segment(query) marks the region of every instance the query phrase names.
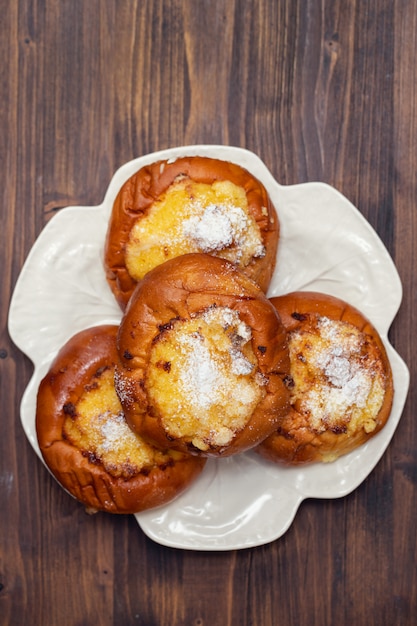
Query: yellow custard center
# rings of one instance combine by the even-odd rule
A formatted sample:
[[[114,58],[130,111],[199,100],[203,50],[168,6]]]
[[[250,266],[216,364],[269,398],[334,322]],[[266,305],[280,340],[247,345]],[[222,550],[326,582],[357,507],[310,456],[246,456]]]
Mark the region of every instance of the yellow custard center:
[[[289,343],[292,375],[294,382],[291,401],[298,411],[308,418],[309,427],[318,433],[328,430],[353,434],[362,428],[368,433],[376,429],[376,419],[383,403],[385,394],[385,376],[379,352],[366,335],[354,326],[345,322],[332,320],[321,316],[312,330],[291,333]]]
[[[212,445],[221,447],[229,444],[236,433],[245,426],[257,405],[266,394],[266,378],[258,371],[257,360],[252,348],[250,327],[241,321],[237,312],[225,307],[212,307],[190,319],[174,321],[169,330],[163,332],[152,348],[146,383],[147,395],[161,417],[166,432],[174,438],[184,438],[203,451]]]
[[[101,463],[108,473],[116,477],[122,476],[127,478],[151,468],[156,465],[165,465],[180,455],[174,452],[164,453],[146,443],[130,429],[124,417],[123,411],[114,387],[114,368],[108,368],[98,375],[85,387],[84,392],[74,407],[63,407],[67,414],[64,424],[64,434],[66,439],[81,450],[92,462]]]
[[[161,198],[153,203],[147,215],[137,220],[131,231],[126,248],[125,262],[129,273],[135,280],[139,280],[151,269],[169,259],[191,252],[203,252],[224,258],[242,267],[246,267],[254,258],[264,256],[265,251],[259,226],[248,210],[248,204],[245,190],[229,181],[217,181],[211,184],[198,183],[187,178],[183,178],[172,184]]]

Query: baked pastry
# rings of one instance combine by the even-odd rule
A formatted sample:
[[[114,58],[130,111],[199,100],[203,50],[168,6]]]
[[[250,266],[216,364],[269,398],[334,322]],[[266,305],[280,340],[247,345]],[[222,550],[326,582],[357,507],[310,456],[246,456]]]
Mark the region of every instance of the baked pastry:
[[[149,270],[167,260],[186,253],[199,252],[208,253],[225,258],[236,264],[261,286],[266,293],[274,269],[279,235],[279,224],[275,209],[264,186],[245,169],[236,164],[206,157],[190,156],[167,161],[160,161],[143,167],[125,182],[117,196],[113,206],[106,237],[104,258],[107,280],[123,311],[136,284]]]
[[[114,369],[117,359],[116,340],[117,326],[105,325],[84,330],[72,337],[59,352],[39,387],[37,398],[36,427],[40,450],[47,466],[61,485],[91,511],[102,510],[113,513],[136,513],[165,503],[171,500],[187,487],[202,470],[205,461],[171,450],[159,450],[145,442],[128,427],[114,387]]]
[[[270,299],[279,313],[288,335],[291,369],[291,410],[284,418],[275,433],[262,442],[256,450],[272,461],[296,464],[317,461],[329,462],[353,450],[370,439],[384,426],[390,414],[393,398],[393,384],[391,368],[383,343],[377,331],[361,312],[344,301],[326,294],[307,292],[298,292]]]
[[[289,393],[284,381],[289,371],[289,358],[285,332],[276,311],[260,288],[233,264],[223,259],[200,253],[191,253],[170,260],[148,272],[136,289],[121,320],[118,337],[120,365],[116,366],[115,385],[130,426],[155,445],[164,447],[169,445],[178,450],[204,456],[228,456],[251,448],[273,432],[289,407]]]

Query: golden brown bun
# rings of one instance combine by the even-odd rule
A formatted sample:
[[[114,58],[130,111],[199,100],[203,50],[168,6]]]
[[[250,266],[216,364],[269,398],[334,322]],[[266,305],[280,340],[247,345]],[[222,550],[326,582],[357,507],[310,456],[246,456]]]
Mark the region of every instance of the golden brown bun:
[[[149,215],[155,202],[161,198],[173,183],[182,177],[186,177],[197,183],[211,184],[217,181],[229,181],[242,188],[246,194],[249,213],[258,225],[264,249],[263,256],[254,257],[244,269],[245,273],[258,283],[263,291],[267,290],[274,270],[279,234],[279,222],[275,210],[263,185],[246,170],[236,164],[211,158],[194,156],[179,158],[172,162],[162,161],[145,166],[126,181],[118,194],[113,207],[106,238],[104,261],[108,283],[123,311],[136,285],[137,280],[133,278],[126,265],[126,250],[132,230],[136,222]],[[208,252],[208,250],[196,250],[188,249],[184,252]]]
[[[186,488],[202,470],[204,464],[203,460],[175,453],[155,452],[129,429],[125,422],[114,388],[114,366],[118,359],[116,348],[117,326],[105,325],[82,331],[70,339],[59,352],[40,385],[37,398],[36,426],[39,445],[44,459],[51,472],[63,487],[90,510],[102,510],[113,513],[134,513],[163,504],[171,500]],[[80,403],[87,392],[99,388],[103,376],[108,376],[113,386],[112,393],[120,410],[115,422],[111,422],[107,414],[93,416],[100,421],[101,428],[106,428],[114,457],[107,461],[98,454],[98,447],[84,448],[72,443],[68,436],[72,425],[81,419],[78,413]],[[126,442],[134,452],[131,458],[126,458],[123,452],[114,452],[117,445],[114,440],[124,427],[127,432]],[[135,453],[142,460],[142,451],[147,460],[143,467],[136,466]],[[97,428],[94,432],[91,421],[91,432],[97,437]]]
[[[302,398],[297,398],[297,384],[292,389],[291,410],[283,420],[276,432],[261,443],[257,451],[271,461],[293,464],[306,463],[316,461],[332,461],[365,443],[384,426],[390,414],[393,398],[393,384],[391,368],[383,343],[377,331],[361,312],[344,301],[326,294],[311,292],[297,292],[270,299],[276,308],[287,331],[290,345],[291,370],[292,376],[302,361],[311,367],[313,362],[320,363],[320,374],[316,376],[316,370],[303,370],[304,377],[313,376],[311,384],[314,394],[321,394],[322,406],[334,408],[334,412],[327,417],[313,402],[308,410],[302,407]],[[323,345],[314,355],[314,360],[305,356],[315,347],[314,339],[320,317],[327,326],[327,320],[341,321],[353,326],[338,326],[349,334],[354,326],[362,335],[353,333],[354,341],[359,341],[361,351],[356,358],[347,352],[343,353],[336,339],[324,350]],[[372,407],[367,414],[364,408],[356,409],[359,413],[336,417],[338,408],[346,405],[330,405],[330,395],[334,390],[336,402],[347,401],[354,407],[353,397],[359,397],[359,380],[381,382],[377,388],[371,387],[374,400],[371,400],[371,390],[366,399],[366,407]],[[309,332],[307,343],[301,344],[291,344],[292,337],[306,337]],[[347,358],[356,359],[356,363],[350,371]],[[357,363],[365,364],[363,374],[357,370]],[[364,407],[364,402],[360,399],[355,406]],[[297,345],[297,349],[292,352],[291,345]],[[334,377],[331,381],[332,367]]]
[[[289,372],[289,358],[285,332],[276,311],[259,287],[234,265],[222,259],[205,254],[189,254],[172,259],[150,271],[138,285],[128,305],[119,329],[118,347],[121,364],[116,370],[116,386],[128,421],[131,427],[158,446],[170,445],[179,450],[208,456],[231,455],[253,447],[273,431],[289,408],[289,393],[283,381]],[[230,375],[230,385],[224,395],[225,421],[229,403],[239,404],[241,393],[260,393],[261,397],[243,426],[228,431],[232,439],[222,444],[216,437],[219,431],[213,428],[213,439],[208,434],[202,445],[196,445],[192,433],[173,435],[167,426],[166,413],[158,406],[158,398],[151,400],[151,361],[155,350],[179,328],[183,330],[208,314],[216,316],[217,312],[237,316],[243,325],[250,329],[251,337],[243,349],[254,364],[253,371],[247,377]],[[172,377],[185,375],[187,380],[181,384],[186,388],[211,368],[210,363],[202,360],[200,369],[193,372],[181,371],[181,358],[176,351],[178,345],[171,346],[174,359],[160,362],[161,374],[170,390]],[[205,402],[210,408],[210,393],[216,395],[223,384],[221,379],[212,389],[205,388],[203,380],[188,391],[197,395],[196,416],[204,421],[208,411],[201,407]],[[180,398],[167,398],[167,402],[185,402],[188,411],[190,401],[179,382],[177,391],[174,383],[171,394]],[[201,337],[200,329],[192,337]],[[226,338],[220,333],[219,343]],[[240,354],[243,364],[247,358]],[[201,350],[205,350],[203,338]],[[165,383],[160,384],[163,393]]]

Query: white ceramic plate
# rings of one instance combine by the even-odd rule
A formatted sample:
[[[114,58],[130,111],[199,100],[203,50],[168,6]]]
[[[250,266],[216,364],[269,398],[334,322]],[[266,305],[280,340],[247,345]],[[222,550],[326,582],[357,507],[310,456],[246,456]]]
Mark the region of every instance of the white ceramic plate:
[[[331,464],[316,464],[299,468],[279,467],[262,459],[252,452],[221,460],[209,460],[204,471],[191,488],[169,505],[136,515],[139,525],[150,538],[163,545],[196,550],[227,550],[251,547],[271,542],[281,536],[291,524],[301,502],[306,498],[338,498],[354,490],[370,473],[385,451],[398,424],[406,398],[409,382],[408,368],[387,340],[388,330],[401,302],[402,288],[396,269],[386,249],[375,232],[352,204],[332,187],[319,183],[284,186],[277,183],[261,160],[251,152],[238,148],[222,146],[188,146],[159,152],[136,159],[121,167],[114,175],[102,204],[95,207],[70,207],[58,213],[46,226],[33,246],[20,275],[12,298],[9,315],[9,332],[16,345],[34,362],[34,373],[21,401],[21,421],[27,437],[41,459],[35,429],[35,408],[37,388],[59,348],[76,332],[89,326],[120,321],[121,313],[105,280],[102,258],[108,220],[115,197],[123,182],[142,166],[156,160],[189,155],[203,155],[235,162],[251,171],[266,187],[277,209],[281,224],[281,235],[276,269],[268,295],[272,296],[296,290],[317,290],[341,297],[357,307],[370,318],[384,340],[392,366],[396,393],[392,413],[386,427],[364,446]]]

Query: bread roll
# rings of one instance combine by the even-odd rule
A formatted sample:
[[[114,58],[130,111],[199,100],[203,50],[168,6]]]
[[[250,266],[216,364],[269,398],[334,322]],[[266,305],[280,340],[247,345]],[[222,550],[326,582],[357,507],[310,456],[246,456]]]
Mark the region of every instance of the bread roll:
[[[266,292],[274,269],[279,235],[279,224],[276,212],[263,185],[246,170],[236,164],[211,158],[194,156],[179,158],[173,161],[160,161],[143,167],[125,182],[118,194],[113,206],[107,233],[104,258],[107,280],[123,311],[136,284],[153,267],[171,258],[187,253],[202,252],[225,258],[236,264]]]
[[[227,456],[252,448],[274,430],[289,408],[289,393],[283,381],[289,372],[289,358],[285,332],[277,313],[258,285],[228,261],[207,254],[191,253],[170,260],[151,270],[137,286],[121,322],[118,337],[118,347],[121,363],[116,368],[116,388],[130,426],[156,446],[169,446],[182,451],[205,456]]]
[[[275,433],[268,437],[256,450],[272,461],[294,464],[322,461],[327,462],[332,461],[365,443],[384,426],[390,414],[393,398],[393,384],[391,368],[383,343],[377,331],[360,311],[340,299],[325,294],[309,292],[298,292],[270,299],[279,314],[288,334],[291,365],[291,410],[282,421]]]
[[[37,397],[36,428],[41,453],[51,472],[63,487],[91,511],[103,510],[112,513],[136,513],[168,502],[180,493],[198,476],[204,465],[204,460],[166,449],[159,450],[146,443],[128,427],[114,387],[114,368],[118,358],[116,347],[117,326],[106,325],[87,329],[75,335],[62,347],[40,385]]]

